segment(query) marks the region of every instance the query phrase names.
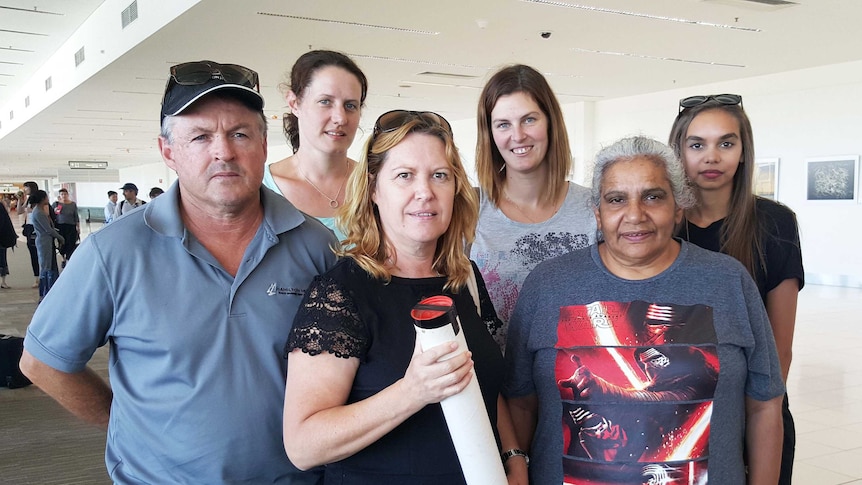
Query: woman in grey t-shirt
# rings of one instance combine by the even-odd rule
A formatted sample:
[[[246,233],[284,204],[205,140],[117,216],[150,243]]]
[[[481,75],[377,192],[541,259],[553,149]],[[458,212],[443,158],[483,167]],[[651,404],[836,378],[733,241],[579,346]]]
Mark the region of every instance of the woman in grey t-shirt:
[[[503,327],[489,329],[504,350],[508,323],[524,279],[540,261],[591,245],[595,240],[595,220],[588,203],[589,190],[566,180],[572,166],[570,147],[561,108],[545,78],[533,68],[523,65],[514,65],[502,69],[492,76],[480,94],[476,162],[480,186],[480,209],[476,237],[469,254],[481,271]]]

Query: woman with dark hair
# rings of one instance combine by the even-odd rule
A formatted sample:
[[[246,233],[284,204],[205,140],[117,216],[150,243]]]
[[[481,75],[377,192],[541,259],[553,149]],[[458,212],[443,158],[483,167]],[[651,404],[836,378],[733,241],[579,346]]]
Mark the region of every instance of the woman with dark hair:
[[[31,265],[35,280],[31,288],[38,288],[40,285],[40,268],[36,243],[36,235],[33,226],[29,221],[33,209],[29,201],[30,196],[39,190],[38,185],[32,181],[28,181],[23,183],[23,196],[19,201],[19,207],[23,204],[24,223],[22,227],[22,233],[25,237],[27,241],[27,246],[30,257]]]
[[[751,123],[743,108],[741,96],[732,94],[690,96],[680,101],[680,111],[671,130],[668,142],[684,163],[687,174],[695,188],[699,204],[686,211],[678,236],[704,248],[728,254],[741,262],[756,282],[767,311],[777,346],[783,376],[786,381],[790,369],[798,294],[804,284],[804,275],[796,215],[788,208],[777,202],[753,195],[753,182],[755,158]],[[784,437],[780,485],[790,485],[795,447],[795,429],[786,394],[783,405]]]
[[[29,222],[33,227],[36,235],[35,244],[38,253],[39,269],[39,301],[42,301],[52,286],[59,274],[54,239],[57,239],[60,245],[64,245],[65,239],[55,228],[52,220],[48,214],[49,206],[48,194],[42,190],[37,190],[29,195],[29,203],[32,210],[29,217]]]
[[[591,245],[595,240],[595,220],[588,204],[589,190],[566,180],[572,168],[572,157],[565,123],[559,103],[545,78],[533,68],[525,65],[514,65],[498,70],[486,84],[480,96],[477,119],[478,133],[476,163],[480,188],[480,207],[476,239],[470,250],[471,259],[476,261],[488,285],[489,292],[503,327],[490,329],[501,348],[505,348],[508,321],[517,299],[520,288],[527,275],[540,261]]]
[[[324,50],[315,50],[303,54],[292,67],[286,97],[290,112],[284,116],[284,131],[293,151],[292,156],[267,166],[264,175],[264,185],[284,196],[300,210],[320,220],[342,240],[345,236],[335,227],[335,214],[344,201],[344,186],[356,163],[347,157],[347,152],[354,139],[367,93],[367,81],[365,75],[351,59],[342,53]]]
[[[497,319],[483,282],[463,251],[464,241],[472,241],[477,215],[477,201],[455,146],[448,121],[432,112],[391,111],[378,118],[365,153],[349,180],[347,201],[339,213],[339,226],[345,233],[338,265],[312,282],[297,313],[286,348],[288,357],[283,436],[288,457],[302,470],[325,463],[325,483],[450,485],[466,483],[439,402],[462,391],[476,377],[492,427],[498,434],[509,470],[509,483],[526,483],[526,462],[514,448],[515,438],[505,404],[499,394],[503,368],[503,357],[483,321]],[[456,352],[451,342],[420,350],[410,316],[412,308],[426,297],[446,295],[455,305],[470,352]],[[475,277],[475,294],[467,285]]]
[[[727,255],[709,251],[673,237],[676,226],[695,202],[682,165],[668,145],[646,138],[632,136],[602,149],[596,156],[591,194],[601,242],[539,264],[526,280],[512,318],[508,343],[505,391],[520,446],[532,453],[530,476],[532,483],[600,483],[606,485],[644,483],[775,484],[779,474],[783,381],[771,329],[755,283],[742,265]]]

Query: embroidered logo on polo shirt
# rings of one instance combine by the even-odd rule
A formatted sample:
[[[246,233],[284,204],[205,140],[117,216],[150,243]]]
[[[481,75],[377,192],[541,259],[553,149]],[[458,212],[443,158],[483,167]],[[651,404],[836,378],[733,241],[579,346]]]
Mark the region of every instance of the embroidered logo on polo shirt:
[[[290,287],[279,287],[275,281],[267,288],[266,293],[268,296],[281,295],[285,295],[304,296],[304,290],[298,288]]]

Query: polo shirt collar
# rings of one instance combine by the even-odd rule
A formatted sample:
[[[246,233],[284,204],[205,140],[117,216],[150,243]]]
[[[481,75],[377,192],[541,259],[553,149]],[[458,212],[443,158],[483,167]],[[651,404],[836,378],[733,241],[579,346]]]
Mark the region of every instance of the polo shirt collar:
[[[165,236],[183,238],[185,234],[185,227],[180,215],[179,206],[180,187],[176,180],[167,191],[146,205],[144,211],[144,222],[154,231]],[[261,186],[260,193],[264,211],[264,225],[266,233],[274,237],[297,227],[305,221],[305,216],[288,201],[283,197],[267,188]]]

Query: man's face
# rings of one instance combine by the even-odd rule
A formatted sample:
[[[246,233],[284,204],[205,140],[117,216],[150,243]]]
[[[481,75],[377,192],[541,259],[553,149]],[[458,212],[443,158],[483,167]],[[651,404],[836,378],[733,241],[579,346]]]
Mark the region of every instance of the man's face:
[[[133,203],[136,198],[137,192],[131,189],[123,189],[123,193],[125,200],[126,200]],[[114,200],[116,200],[117,196],[114,196]]]
[[[160,136],[159,144],[162,155],[167,165],[177,173],[183,201],[201,208],[210,208],[225,214],[233,214],[247,207],[249,203],[259,200],[259,194],[267,152],[266,138],[260,127],[260,115],[236,100],[210,97],[199,101],[185,112],[173,118],[172,135],[172,144]]]

